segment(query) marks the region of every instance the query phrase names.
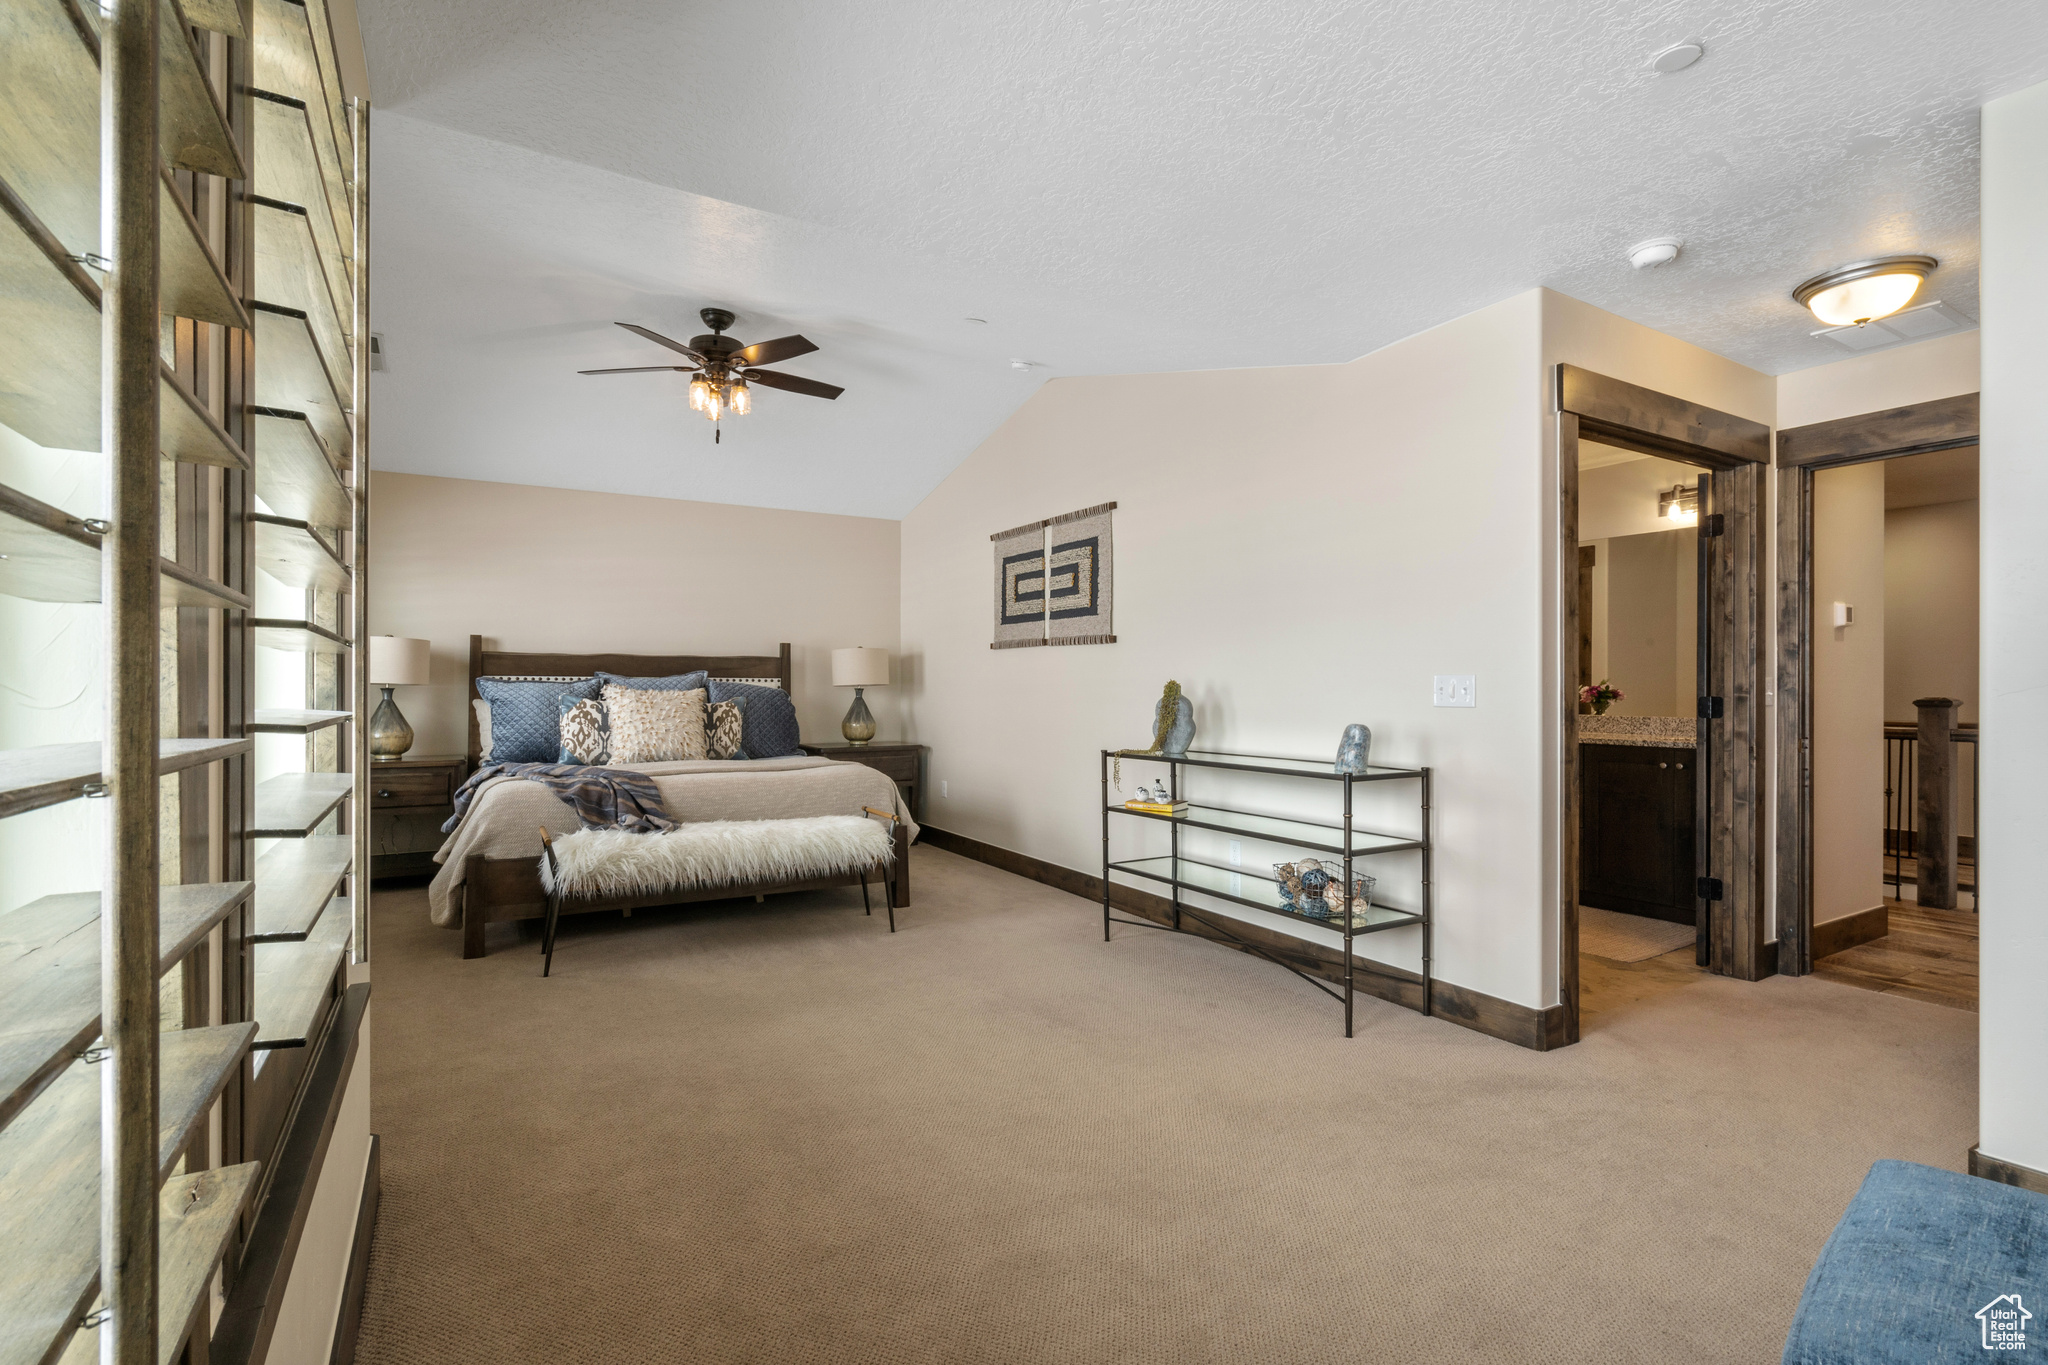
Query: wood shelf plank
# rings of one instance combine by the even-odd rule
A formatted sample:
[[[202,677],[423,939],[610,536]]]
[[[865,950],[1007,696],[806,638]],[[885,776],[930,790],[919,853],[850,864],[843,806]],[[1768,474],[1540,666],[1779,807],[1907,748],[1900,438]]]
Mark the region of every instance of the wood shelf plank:
[[[0,819],[87,795],[85,788],[102,780],[101,744],[97,740],[0,751]],[[253,743],[245,738],[236,740],[174,739],[160,741],[158,772],[159,776],[249,752]]]
[[[353,837],[348,835],[316,835],[279,844],[260,858],[255,869],[255,895],[250,938],[257,942],[302,942],[320,920],[353,863]]]
[[[261,943],[254,948],[254,1012],[261,1024],[252,1049],[262,1051],[306,1045],[327,1004],[329,986],[340,969],[353,927],[351,901],[344,896],[333,899],[305,941]]]
[[[255,473],[257,495],[272,513],[323,527],[340,527],[350,524],[351,496],[340,471],[348,466],[346,458],[336,463],[303,413],[260,408],[251,408],[258,458]]]
[[[262,1164],[253,1162],[174,1177],[165,1184],[159,1203],[159,1365],[175,1365],[183,1347],[182,1325],[188,1323],[228,1248],[238,1217],[254,1195]],[[76,1330],[57,1365],[97,1365],[99,1357],[98,1327]]]
[[[97,603],[101,597],[100,537],[79,518],[5,486],[0,486],[0,594],[44,602]],[[250,608],[247,597],[164,559],[162,593],[164,606]]]
[[[257,567],[287,585],[327,592],[346,592],[350,583],[350,573],[336,553],[304,521],[258,513],[252,515]]]
[[[9,1250],[0,1260],[0,1360],[44,1361],[61,1350],[97,1289],[99,1252],[100,1142],[100,1075],[96,1066],[75,1062],[0,1137],[0,1244]],[[160,1037],[159,1180],[169,1171],[252,1043],[254,1023],[167,1032]]]
[[[247,728],[253,733],[307,734],[326,728],[346,723],[352,719],[352,713],[344,710],[298,710],[278,708],[264,708],[255,711],[253,723]]]
[[[305,315],[260,301],[252,305],[256,346],[263,359],[256,372],[255,401],[260,407],[303,414],[329,450],[352,448],[350,425],[342,389],[322,358]]]
[[[5,1126],[100,1030],[100,892],[90,891],[49,895],[0,917],[0,1128]],[[211,929],[252,895],[252,882],[164,886],[159,899],[159,974],[173,969]]]
[[[10,182],[0,182],[0,275],[10,287],[0,298],[0,370],[8,379],[0,394],[0,420],[34,443],[51,449],[96,452],[100,450],[100,285],[68,255],[66,245],[31,213]],[[235,443],[166,367],[160,367],[160,447],[168,457],[185,462],[246,468],[247,461]]]
[[[254,618],[251,623],[258,646],[292,652],[328,654],[346,653],[350,647],[349,642],[332,631],[308,621],[273,618]]]
[[[237,0],[186,0],[184,7],[186,18],[192,25],[235,38],[246,38],[247,30]]]
[[[316,341],[332,373],[344,377],[350,374],[352,325],[344,319],[349,278],[345,261],[334,254],[331,240],[323,245],[314,215],[324,213],[324,205],[316,204],[310,209],[299,202],[260,194],[252,196],[256,250],[255,299],[308,314]]]
[[[274,776],[258,784],[255,789],[255,809],[249,832],[254,837],[303,839],[353,791],[353,775],[346,773],[293,773]]]
[[[334,206],[334,218],[346,255],[352,253],[351,189],[353,181],[353,155],[338,86],[331,86],[322,69],[333,70],[332,55],[323,63],[320,40],[327,37],[324,22],[316,36],[312,9],[288,0],[255,0],[255,35],[252,54],[254,83],[258,89],[300,103],[306,112],[314,163]],[[277,153],[258,132],[258,164]]]

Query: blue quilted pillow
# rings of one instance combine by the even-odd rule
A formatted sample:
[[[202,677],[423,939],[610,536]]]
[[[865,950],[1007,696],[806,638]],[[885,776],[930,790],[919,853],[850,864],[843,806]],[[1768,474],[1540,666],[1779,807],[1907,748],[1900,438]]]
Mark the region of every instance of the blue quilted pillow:
[[[561,749],[560,718],[562,698],[589,699],[599,696],[601,685],[595,677],[566,682],[548,681],[519,681],[479,677],[476,682],[479,695],[491,706],[492,761],[556,763]]]
[[[740,700],[744,705],[743,720],[742,756],[748,759],[759,759],[801,754],[798,722],[791,699],[780,688],[712,679],[709,684],[711,704],[729,700]]]
[[[700,670],[691,673],[661,677],[627,677],[599,671],[594,675],[600,686],[610,684],[640,690],[662,690],[685,691],[703,689],[707,687],[708,675],[705,671]]]

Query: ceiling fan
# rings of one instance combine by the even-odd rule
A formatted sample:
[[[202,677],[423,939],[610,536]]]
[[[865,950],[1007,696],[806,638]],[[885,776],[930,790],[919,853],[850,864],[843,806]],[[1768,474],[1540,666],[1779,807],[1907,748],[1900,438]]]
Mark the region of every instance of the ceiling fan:
[[[726,411],[741,417],[751,411],[751,384],[755,384],[830,400],[839,397],[843,388],[760,367],[820,349],[799,334],[744,346],[723,332],[735,322],[735,313],[721,308],[703,308],[699,314],[711,333],[693,337],[688,346],[636,324],[622,322],[615,324],[690,359],[694,364],[597,369],[578,372],[584,375],[647,372],[684,372],[698,375],[690,384],[690,405],[715,424]]]

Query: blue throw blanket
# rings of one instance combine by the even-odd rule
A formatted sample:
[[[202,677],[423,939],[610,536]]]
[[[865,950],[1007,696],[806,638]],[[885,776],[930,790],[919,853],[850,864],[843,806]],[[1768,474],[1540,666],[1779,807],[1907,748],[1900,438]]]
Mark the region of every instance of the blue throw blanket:
[[[512,776],[539,783],[574,808],[583,828],[614,828],[630,832],[657,833],[675,829],[676,823],[667,817],[664,803],[652,777],[621,769],[545,763],[502,763],[482,765],[454,795],[454,815],[441,827],[444,835],[458,828],[475,793],[482,784],[498,776]]]

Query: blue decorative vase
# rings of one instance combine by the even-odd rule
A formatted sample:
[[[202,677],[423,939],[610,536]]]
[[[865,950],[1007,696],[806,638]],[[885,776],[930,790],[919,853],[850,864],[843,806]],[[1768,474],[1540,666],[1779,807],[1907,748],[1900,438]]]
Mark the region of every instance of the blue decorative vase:
[[[1338,773],[1363,774],[1368,770],[1371,735],[1370,728],[1362,724],[1352,724],[1345,727],[1335,761],[1334,771]]]
[[[1184,757],[1196,733],[1192,704],[1186,697],[1177,698],[1176,715],[1160,751],[1162,755],[1170,757]],[[1156,735],[1165,701],[1163,697],[1155,704],[1154,731]]]

